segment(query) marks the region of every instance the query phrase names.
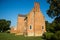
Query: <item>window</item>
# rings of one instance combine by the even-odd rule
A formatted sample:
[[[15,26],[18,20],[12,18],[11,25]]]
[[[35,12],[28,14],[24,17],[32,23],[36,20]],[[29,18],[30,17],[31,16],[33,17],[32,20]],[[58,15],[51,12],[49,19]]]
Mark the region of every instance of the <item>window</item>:
[[[44,26],[42,26],[42,29],[44,29]]]
[[[30,29],[32,29],[32,26],[30,24]]]

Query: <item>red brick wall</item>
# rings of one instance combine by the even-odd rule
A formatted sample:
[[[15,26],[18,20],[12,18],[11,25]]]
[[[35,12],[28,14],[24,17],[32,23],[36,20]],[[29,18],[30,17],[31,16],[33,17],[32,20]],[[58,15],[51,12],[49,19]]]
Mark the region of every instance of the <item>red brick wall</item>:
[[[18,16],[17,28],[17,34],[23,34],[24,30],[24,21],[25,17],[22,17]]]

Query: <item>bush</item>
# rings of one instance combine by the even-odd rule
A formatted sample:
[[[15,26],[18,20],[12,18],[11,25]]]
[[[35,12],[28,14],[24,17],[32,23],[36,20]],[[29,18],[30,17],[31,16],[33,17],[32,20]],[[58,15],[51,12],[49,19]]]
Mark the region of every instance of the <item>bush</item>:
[[[60,40],[60,31],[57,31],[55,34],[55,38],[56,40]]]
[[[43,34],[43,38],[47,40],[52,40],[52,38],[54,35],[54,33],[48,32],[47,32]]]

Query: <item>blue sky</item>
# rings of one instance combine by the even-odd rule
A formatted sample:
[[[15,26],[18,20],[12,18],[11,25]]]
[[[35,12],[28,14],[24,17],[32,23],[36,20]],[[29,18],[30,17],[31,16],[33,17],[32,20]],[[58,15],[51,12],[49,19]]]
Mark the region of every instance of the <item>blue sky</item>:
[[[16,26],[17,24],[17,20],[18,14],[23,14],[23,15],[27,14],[31,11],[34,6],[34,2],[37,1],[38,2],[40,3],[40,9],[45,17],[45,21],[46,20],[50,22],[52,22],[54,20],[47,16],[49,15],[45,14],[48,12],[46,12],[49,8],[49,4],[45,1],[47,0],[37,0],[33,1],[35,0],[0,0],[0,19],[12,20],[11,21],[11,26]]]

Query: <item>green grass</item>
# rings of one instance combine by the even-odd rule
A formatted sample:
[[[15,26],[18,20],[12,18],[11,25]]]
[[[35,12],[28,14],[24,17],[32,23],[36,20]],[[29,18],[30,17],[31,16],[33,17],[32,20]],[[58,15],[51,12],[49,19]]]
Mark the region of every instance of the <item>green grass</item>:
[[[30,37],[18,36],[13,35],[15,34],[6,33],[0,33],[0,40],[44,40],[40,37]]]

